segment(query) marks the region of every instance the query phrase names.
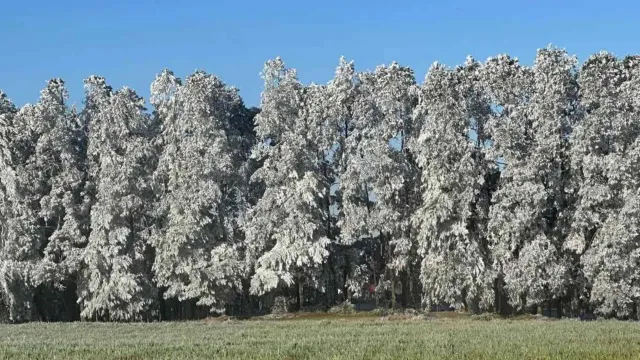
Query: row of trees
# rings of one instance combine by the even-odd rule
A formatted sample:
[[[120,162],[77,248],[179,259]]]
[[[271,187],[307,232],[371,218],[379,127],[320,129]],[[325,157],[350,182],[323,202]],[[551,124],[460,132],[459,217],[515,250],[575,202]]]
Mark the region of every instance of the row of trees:
[[[212,313],[251,313],[267,311],[276,295],[294,299],[297,307],[328,307],[347,301],[375,301],[377,306],[410,307],[456,304],[472,312],[491,311],[507,314],[549,307],[574,315],[585,310],[620,318],[639,318],[640,288],[640,57],[617,58],[609,53],[594,54],[581,66],[563,50],[551,47],[539,50],[534,65],[529,67],[504,54],[480,63],[471,58],[458,68],[432,64],[422,85],[416,84],[413,70],[395,63],[361,73],[342,58],[333,78],[327,85],[304,85],[279,57],[264,64],[261,109],[247,109],[237,91],[213,76],[199,70],[182,81],[166,69],[151,84],[152,114],[146,111],[143,99],[128,87],[114,92],[101,76],[85,79],[86,98],[81,112],[67,105],[63,80],[51,79],[37,103],[18,109],[0,92],[0,304],[6,321],[90,319],[112,321],[194,318]]]

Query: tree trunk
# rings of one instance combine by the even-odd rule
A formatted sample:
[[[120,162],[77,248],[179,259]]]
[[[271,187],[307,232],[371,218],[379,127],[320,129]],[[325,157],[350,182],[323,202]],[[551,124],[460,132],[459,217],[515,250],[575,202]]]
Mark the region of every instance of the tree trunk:
[[[77,276],[74,275],[70,280],[66,282],[66,285],[64,293],[64,298],[66,315],[67,321],[77,321],[80,317],[80,311],[77,302],[77,291],[76,280]]]
[[[298,308],[299,311],[302,311],[304,303],[304,299],[303,286],[302,277],[300,277],[298,281],[298,287],[297,292],[298,292],[297,296]]]
[[[350,272],[349,260],[347,255],[345,251],[344,257],[345,263],[345,265],[343,271],[343,297],[346,297],[342,299],[344,301],[345,299],[351,302],[351,293],[347,284],[349,272]]]
[[[467,293],[466,289],[463,288],[461,292],[461,299],[465,313],[469,311],[469,306],[467,300]]]
[[[244,315],[250,315],[250,313],[252,313],[251,299],[250,294],[250,281],[247,279],[242,279],[242,286],[243,290],[242,299],[242,306],[240,310],[241,314]]]
[[[413,301],[413,282],[411,276],[411,265],[407,266],[406,277],[407,285],[406,289],[407,293],[406,296],[407,300],[405,306],[408,307],[415,307],[415,305]]]
[[[494,302],[494,306],[497,313],[502,316],[509,315],[509,311],[506,297],[504,291],[504,284],[502,276],[498,276],[494,283],[494,291],[495,295]]]
[[[389,270],[388,265],[392,260],[393,255],[392,254],[392,248],[390,245],[386,246],[387,258],[385,264],[385,265],[389,274],[391,291],[391,309],[395,309],[396,307],[396,276],[394,269],[390,269]]]
[[[164,290],[165,289],[162,288],[158,289],[158,319],[159,321],[163,321],[166,309],[166,304],[163,294],[164,294]]]
[[[562,318],[563,314],[563,308],[564,302],[561,300],[563,299],[557,299],[556,302],[556,318]]]
[[[391,308],[394,309],[396,308],[396,295],[395,278],[395,274],[392,269],[391,272],[391,276],[390,274],[391,280]]]

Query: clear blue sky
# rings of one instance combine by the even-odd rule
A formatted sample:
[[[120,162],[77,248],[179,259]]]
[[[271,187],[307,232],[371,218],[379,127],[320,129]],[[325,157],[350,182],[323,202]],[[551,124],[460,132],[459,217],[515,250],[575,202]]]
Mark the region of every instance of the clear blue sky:
[[[198,68],[218,75],[228,84],[238,87],[247,105],[258,105],[262,85],[259,74],[265,60],[280,55],[290,67],[297,67],[301,81],[323,83],[330,79],[341,55],[354,60],[359,70],[374,69],[377,64],[387,64],[394,60],[413,68],[420,83],[431,63],[437,60],[452,65],[462,63],[468,53],[480,60],[501,53],[519,57],[524,63],[531,64],[537,48],[552,44],[565,48],[583,62],[589,54],[605,49],[621,56],[631,53],[640,53],[639,1],[518,1],[336,1],[332,0],[314,1],[184,1],[184,6],[177,1],[123,0],[99,1],[7,1],[0,6],[0,86],[17,105],[36,101],[40,90],[50,77],[61,77],[66,81],[71,94],[71,101],[81,105],[83,95],[82,80],[90,74],[103,75],[115,89],[127,85],[147,98],[150,84],[156,73],[167,67],[183,78]]]

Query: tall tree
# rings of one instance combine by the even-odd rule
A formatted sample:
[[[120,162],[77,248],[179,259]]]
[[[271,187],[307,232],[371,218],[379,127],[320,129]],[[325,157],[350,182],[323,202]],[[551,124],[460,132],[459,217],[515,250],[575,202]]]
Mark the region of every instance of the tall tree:
[[[20,216],[24,208],[16,205],[20,203],[21,195],[16,186],[16,178],[15,163],[21,163],[25,156],[23,148],[28,142],[27,134],[21,133],[17,130],[16,123],[21,121],[17,117],[18,111],[14,105],[4,93],[0,92],[0,114],[1,178],[0,176],[2,201],[1,213],[2,217],[2,232],[0,242],[1,257],[0,280],[3,307],[8,321],[16,322],[31,320],[32,290],[29,268],[25,266],[25,261],[33,263],[38,260],[35,251],[35,244],[31,243],[31,237],[22,237],[23,231],[20,227]]]
[[[156,294],[146,270],[145,263],[149,221],[148,205],[153,195],[150,180],[152,174],[154,153],[150,141],[149,118],[144,111],[144,101],[132,90],[124,88],[98,103],[99,113],[92,124],[89,141],[90,154],[96,157],[91,172],[95,181],[95,202],[91,208],[91,230],[84,260],[87,267],[83,269],[81,286],[79,290],[83,317],[115,321],[139,320],[148,315]]]
[[[86,240],[80,231],[82,195],[83,185],[82,160],[79,145],[83,140],[75,110],[66,107],[67,92],[61,79],[52,79],[41,93],[41,98],[25,121],[26,128],[21,130],[30,133],[32,137],[33,151],[23,166],[17,166],[16,170],[21,174],[16,180],[19,185],[29,193],[27,201],[35,227],[34,231],[40,245],[38,251],[43,258],[41,264],[37,268],[38,276],[44,283],[37,289],[36,298],[39,315],[42,320],[52,320],[64,317],[71,319],[76,318],[75,293],[75,279]],[[60,292],[54,287],[66,288],[64,292]]]
[[[504,279],[512,304],[519,307],[543,304],[550,300],[557,300],[565,295],[570,282],[569,266],[563,254],[564,236],[557,230],[566,226],[567,205],[565,195],[567,184],[565,180],[568,173],[567,154],[567,143],[576,101],[575,58],[569,57],[564,51],[553,48],[539,49],[534,66],[531,70],[520,67],[516,61],[503,57],[491,60],[487,73],[491,75],[490,86],[503,111],[493,122],[494,145],[497,154],[506,163],[491,211],[489,226],[493,254],[497,267]]]
[[[638,199],[638,182],[634,175],[638,168],[638,145],[640,132],[639,113],[637,109],[637,79],[639,75],[637,58],[629,58],[625,61],[620,61],[611,54],[601,53],[589,58],[580,71],[579,81],[581,88],[581,104],[585,112],[584,119],[577,127],[573,138],[572,161],[580,186],[573,223],[571,241],[568,245],[580,256],[580,264],[584,274],[584,295],[588,298],[597,312],[604,315],[637,318],[637,308],[640,290],[637,253],[639,248],[637,233]]]
[[[327,215],[323,200],[329,185],[321,175],[322,160],[319,156],[318,129],[317,117],[307,113],[305,101],[317,100],[317,92],[324,91],[318,88],[310,90],[308,95],[298,80],[295,69],[288,69],[280,58],[266,62],[262,75],[265,85],[262,95],[261,112],[256,118],[256,131],[259,141],[255,149],[256,157],[261,158],[262,166],[253,175],[253,181],[264,184],[264,192],[259,200],[250,210],[246,228],[248,261],[254,268],[251,284],[251,292],[259,295],[279,288],[297,285],[299,306],[304,305],[303,285],[317,283],[317,272],[328,254]]]
[[[412,70],[394,63],[389,66],[379,66],[374,73],[360,73],[359,95],[355,103],[352,133],[346,140],[344,154],[345,170],[341,175],[342,210],[344,214],[341,223],[342,236],[348,243],[368,238],[378,239],[369,246],[372,250],[368,261],[372,275],[372,280],[380,294],[390,290],[392,306],[396,305],[396,288],[400,283],[397,278],[410,262],[409,256],[412,245],[409,220],[411,211],[410,194],[415,177],[415,171],[407,144],[412,135],[413,128],[411,117],[415,100],[412,89],[416,82]]]
[[[6,153],[6,159],[11,171],[6,177],[9,209],[7,215],[7,265],[14,268],[6,273],[21,285],[13,284],[14,302],[10,316],[14,321],[27,320],[31,317],[47,320],[59,319],[66,316],[74,319],[74,288],[69,289],[66,299],[55,287],[73,284],[67,281],[76,271],[80,254],[76,246],[84,242],[78,231],[78,208],[81,198],[82,175],[76,146],[79,136],[75,113],[66,107],[67,92],[61,79],[52,79],[41,93],[40,99],[36,105],[25,105],[16,116],[10,127],[14,134]]]
[[[163,218],[159,231],[154,236],[152,242],[156,250],[153,268],[156,282],[163,288],[165,298],[176,298],[182,301],[196,301],[197,305],[205,306],[215,312],[222,312],[235,293],[240,287],[244,269],[240,257],[240,244],[235,229],[234,206],[237,200],[236,183],[239,172],[238,158],[234,156],[229,130],[235,110],[242,104],[234,89],[229,89],[224,83],[214,76],[198,71],[188,77],[183,85],[172,73],[164,71],[156,80],[152,86],[154,104],[162,116],[162,137],[163,147],[156,174],[162,185],[160,214]]]
[[[428,305],[461,303],[472,311],[489,308],[492,304],[492,278],[485,232],[488,206],[487,191],[489,164],[485,162],[483,143],[486,136],[483,130],[488,113],[488,103],[482,96],[474,78],[480,65],[470,58],[465,66],[453,70],[436,63],[430,69],[423,86],[420,104],[415,113],[416,126],[420,125],[420,135],[413,144],[422,173],[422,205],[414,214],[413,220],[417,227],[417,236],[420,252],[423,257],[420,276],[424,291],[424,299]],[[475,141],[470,136],[474,126]]]
[[[360,259],[360,252],[353,243],[352,239],[342,236],[341,227],[344,214],[342,207],[342,194],[341,187],[343,174],[346,170],[348,155],[345,153],[351,149],[347,144],[348,138],[352,135],[355,103],[358,94],[359,81],[353,61],[348,62],[341,56],[333,78],[326,87],[325,97],[326,139],[330,139],[334,142],[330,150],[328,160],[325,164],[325,172],[331,184],[326,201],[327,212],[329,213],[329,236],[332,241],[327,264],[331,272],[332,282],[336,296],[332,301],[343,300],[351,300],[353,292],[363,296],[367,293],[362,291],[369,280],[355,281],[359,274],[367,276],[367,269]]]
[[[4,257],[2,274],[4,291],[7,296],[7,305],[9,309],[9,319],[14,322],[27,321],[32,319],[34,305],[33,300],[35,287],[39,284],[39,279],[35,279],[35,275],[40,273],[36,268],[40,263],[40,255],[42,244],[42,238],[38,236],[37,215],[36,207],[39,201],[37,187],[27,170],[30,161],[35,151],[35,141],[36,135],[31,127],[32,121],[36,116],[36,106],[28,103],[16,113],[11,126],[11,139],[5,156],[8,168],[3,180],[5,184],[7,207],[5,218],[5,228],[3,252]]]

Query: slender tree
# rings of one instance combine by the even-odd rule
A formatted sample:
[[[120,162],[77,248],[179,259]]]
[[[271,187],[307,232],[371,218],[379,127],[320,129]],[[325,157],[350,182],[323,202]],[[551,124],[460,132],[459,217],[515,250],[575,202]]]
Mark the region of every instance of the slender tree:
[[[572,160],[580,186],[573,223],[571,241],[568,245],[580,256],[581,269],[584,273],[584,295],[601,315],[637,318],[638,288],[637,256],[638,248],[636,230],[638,182],[633,174],[637,166],[637,146],[640,127],[637,108],[637,91],[638,63],[636,58],[629,58],[624,62],[607,53],[600,53],[589,58],[580,71],[581,104],[585,112],[584,119],[577,127],[572,142]]]
[[[302,307],[304,300],[303,288],[305,284],[313,285],[317,283],[318,273],[328,254],[327,219],[327,210],[323,203],[329,185],[321,175],[323,161],[318,155],[322,146],[318,143],[318,118],[305,109],[311,109],[304,102],[318,100],[317,93],[322,92],[320,88],[310,89],[307,94],[298,80],[295,69],[288,69],[280,58],[266,62],[262,75],[266,87],[262,93],[261,112],[256,118],[256,131],[259,141],[255,149],[256,157],[262,158],[262,166],[253,175],[253,181],[264,184],[264,192],[258,201],[250,210],[246,229],[248,262],[252,266],[251,293],[259,295],[280,288],[298,285],[298,305]]]
[[[412,135],[413,128],[411,116],[415,102],[412,91],[415,81],[412,70],[394,63],[389,66],[379,66],[374,73],[364,73],[359,76],[360,83],[358,95],[354,108],[352,134],[346,139],[344,154],[345,169],[341,177],[341,190],[342,200],[341,209],[344,213],[341,222],[342,235],[347,243],[376,238],[370,245],[368,264],[371,271],[372,281],[380,294],[390,290],[392,306],[395,306],[398,274],[406,268],[410,261],[409,256],[412,245],[409,222],[411,206],[408,202],[415,177],[415,170],[406,146]]]
[[[80,231],[82,195],[83,184],[82,163],[83,159],[78,146],[83,140],[75,110],[66,107],[67,92],[61,79],[52,79],[41,93],[41,98],[25,121],[26,128],[21,131],[32,133],[33,151],[24,165],[16,168],[21,175],[16,179],[18,185],[28,190],[30,199],[27,205],[32,213],[35,233],[40,247],[38,251],[42,259],[35,275],[41,280],[35,295],[36,305],[40,319],[51,320],[63,318],[74,319],[76,315],[75,294],[75,279],[86,240]]]
[[[84,260],[86,266],[83,270],[79,301],[82,307],[81,317],[117,321],[141,320],[147,316],[155,297],[155,290],[145,269],[145,257],[148,234],[148,205],[153,196],[150,184],[154,152],[149,137],[149,118],[144,112],[143,99],[130,89],[125,88],[109,95],[98,104],[98,115],[92,121],[89,143],[90,154],[96,157],[90,172],[94,176],[96,197],[91,209],[91,230]]]
[[[493,79],[494,93],[503,95],[506,101],[502,103],[503,113],[494,123],[495,145],[497,152],[506,163],[491,211],[490,229],[494,256],[505,282],[512,304],[520,307],[543,304],[549,300],[557,300],[566,294],[570,281],[569,266],[562,252],[564,236],[556,230],[567,224],[566,182],[567,168],[567,142],[576,101],[575,70],[575,59],[570,57],[562,50],[549,48],[539,50],[534,67],[530,70],[521,68],[517,63],[501,57],[491,65],[502,68],[495,72],[501,75]],[[499,81],[509,81],[508,85],[519,90],[514,91],[501,88]]]
[[[348,62],[341,56],[333,78],[326,87],[325,110],[327,139],[331,139],[333,144],[328,154],[324,171],[331,184],[328,196],[325,196],[327,211],[330,215],[328,226],[330,227],[328,231],[332,244],[327,264],[330,269],[332,282],[336,295],[335,301],[351,301],[353,293],[360,297],[367,295],[364,289],[369,281],[367,267],[360,258],[360,252],[351,239],[342,235],[342,222],[344,218],[342,190],[342,177],[347,168],[348,151],[354,149],[346,144],[354,129],[354,116],[355,104],[360,85],[353,61]]]
[[[487,168],[480,144],[483,137],[482,125],[488,112],[488,103],[482,104],[472,86],[470,75],[477,70],[478,64],[470,59],[465,67],[453,70],[435,63],[428,72],[422,91],[421,102],[415,113],[415,122],[422,124],[420,135],[414,143],[417,159],[422,171],[422,205],[414,214],[420,252],[423,258],[420,277],[423,285],[425,301],[429,305],[461,303],[472,311],[490,307],[492,301],[491,284],[492,278],[484,230],[488,200],[484,200]],[[476,126],[476,142],[469,137],[473,119]]]
[[[21,197],[17,191],[15,182],[16,178],[15,164],[21,161],[25,156],[22,152],[24,134],[19,134],[16,119],[18,111],[14,105],[3,92],[0,92],[0,123],[1,169],[2,173],[0,179],[1,185],[2,205],[1,209],[2,219],[2,236],[0,240],[1,260],[0,281],[4,314],[3,318],[8,321],[15,322],[30,320],[31,316],[32,296],[29,274],[21,262],[36,259],[32,244],[18,244],[21,232],[19,226],[18,207],[14,205]]]
[[[183,85],[169,72],[164,71],[152,85],[153,101],[162,117],[162,140],[163,146],[156,175],[162,186],[160,206],[161,226],[154,236],[152,242],[155,248],[154,273],[158,285],[163,288],[165,298],[176,298],[181,301],[193,301],[213,312],[224,312],[225,306],[240,288],[243,268],[240,258],[238,238],[235,233],[233,207],[236,201],[234,188],[238,167],[235,163],[227,131],[239,100],[235,91],[213,76],[199,70],[188,77]]]

